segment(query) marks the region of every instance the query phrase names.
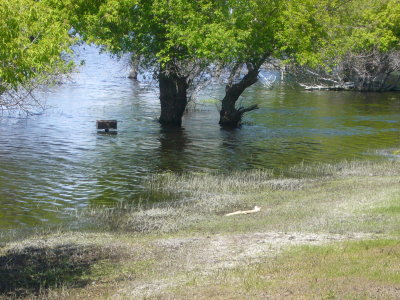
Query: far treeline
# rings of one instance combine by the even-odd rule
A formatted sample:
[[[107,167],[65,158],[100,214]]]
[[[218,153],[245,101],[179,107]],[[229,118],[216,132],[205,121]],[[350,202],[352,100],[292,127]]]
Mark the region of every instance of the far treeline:
[[[28,112],[38,103],[32,95],[34,89],[53,82],[73,68],[70,46],[79,41],[97,44],[101,49],[118,56],[129,54],[141,70],[151,70],[159,82],[161,113],[159,120],[162,124],[180,126],[189,98],[204,79],[204,75],[223,78],[226,93],[221,102],[219,123],[223,126],[238,126],[244,113],[256,109],[257,105],[246,107],[237,107],[236,102],[245,90],[256,82],[261,68],[272,61],[286,67],[302,83],[327,86],[337,89],[352,89],[362,91],[393,91],[400,80],[400,0],[173,0],[0,0],[0,109],[21,109]]]

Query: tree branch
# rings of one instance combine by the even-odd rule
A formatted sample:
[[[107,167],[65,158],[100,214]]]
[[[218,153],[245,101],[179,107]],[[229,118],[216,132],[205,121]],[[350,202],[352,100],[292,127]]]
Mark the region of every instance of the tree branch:
[[[259,109],[259,107],[256,103],[255,105],[252,105],[246,108],[242,107],[239,108],[238,111],[240,114],[244,114],[244,113],[258,109]]]

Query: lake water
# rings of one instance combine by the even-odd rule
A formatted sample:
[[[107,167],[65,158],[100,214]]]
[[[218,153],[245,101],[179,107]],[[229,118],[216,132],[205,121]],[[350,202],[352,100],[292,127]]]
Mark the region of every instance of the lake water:
[[[0,117],[0,229],[27,227],[61,222],[68,213],[85,206],[135,201],[144,194],[143,181],[151,174],[168,170],[175,171],[193,171],[216,170],[226,171],[259,168],[282,169],[289,165],[304,162],[333,162],[348,159],[373,159],[378,157],[379,151],[400,146],[400,93],[308,92],[289,85],[277,85],[271,90],[259,83],[246,92],[244,99],[246,104],[258,103],[261,108],[247,115],[242,129],[227,131],[218,127],[218,112],[214,104],[201,104],[185,116],[182,130],[163,130],[155,119],[159,114],[159,101],[155,83],[134,82],[126,78],[127,72],[124,62],[117,62],[106,55],[99,55],[96,49],[88,47],[80,52],[86,63],[78,74],[74,74],[72,81],[42,94],[50,108],[43,114],[26,118]],[[96,119],[118,119],[118,135],[98,134],[95,125]],[[202,94],[202,99],[221,96],[221,89],[212,88]]]

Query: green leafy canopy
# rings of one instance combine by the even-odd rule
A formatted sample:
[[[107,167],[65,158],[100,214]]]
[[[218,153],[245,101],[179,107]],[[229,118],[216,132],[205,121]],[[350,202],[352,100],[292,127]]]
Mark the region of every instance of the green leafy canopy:
[[[63,9],[75,29],[84,40],[100,45],[112,53],[117,54],[132,52],[154,62],[163,63],[173,60],[188,60],[203,59],[209,61],[217,61],[230,62],[240,60],[244,61],[258,57],[268,51],[272,51],[273,46],[274,32],[277,28],[276,17],[283,1],[275,0],[268,1],[254,0],[218,0],[117,0],[52,0],[53,4]]]
[[[281,15],[283,27],[277,36],[282,51],[299,64],[313,67],[324,66],[328,68],[333,65],[325,65],[350,53],[365,53],[375,50],[382,52],[387,52],[400,49],[400,0],[293,0],[287,2],[286,10]]]
[[[62,56],[69,51],[72,40],[68,33],[70,25],[66,22],[52,9],[47,6],[43,1],[25,0],[0,0],[0,94],[6,90],[17,90],[19,87],[29,83],[34,80],[49,78],[52,74],[66,72],[71,68],[71,64]]]

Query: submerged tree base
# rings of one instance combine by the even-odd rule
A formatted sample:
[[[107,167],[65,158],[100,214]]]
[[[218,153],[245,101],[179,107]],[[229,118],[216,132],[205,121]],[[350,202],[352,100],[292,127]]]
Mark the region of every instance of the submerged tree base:
[[[185,111],[186,106],[188,101],[187,96],[187,91],[189,86],[187,82],[187,78],[175,73],[173,67],[166,67],[160,72],[159,77],[160,100],[161,106],[161,114],[159,120],[160,124],[172,126],[180,127],[182,123],[182,117]]]
[[[247,112],[249,112],[258,109],[258,105],[252,105],[248,107],[242,107],[236,108],[236,103],[243,93],[248,88],[254,84],[258,81],[258,77],[261,66],[265,61],[268,56],[266,53],[262,58],[259,59],[257,63],[246,63],[247,72],[238,82],[234,83],[235,78],[240,74],[240,69],[242,68],[242,64],[237,64],[231,71],[230,77],[228,83],[225,88],[225,95],[222,101],[219,124],[223,127],[230,128],[234,128],[239,127],[243,116]]]
[[[244,113],[249,112],[255,110],[259,108],[258,105],[253,105],[246,108],[242,107],[228,111],[222,110],[220,112],[220,119],[219,123],[222,128],[238,128],[241,126],[242,118],[244,114]]]

